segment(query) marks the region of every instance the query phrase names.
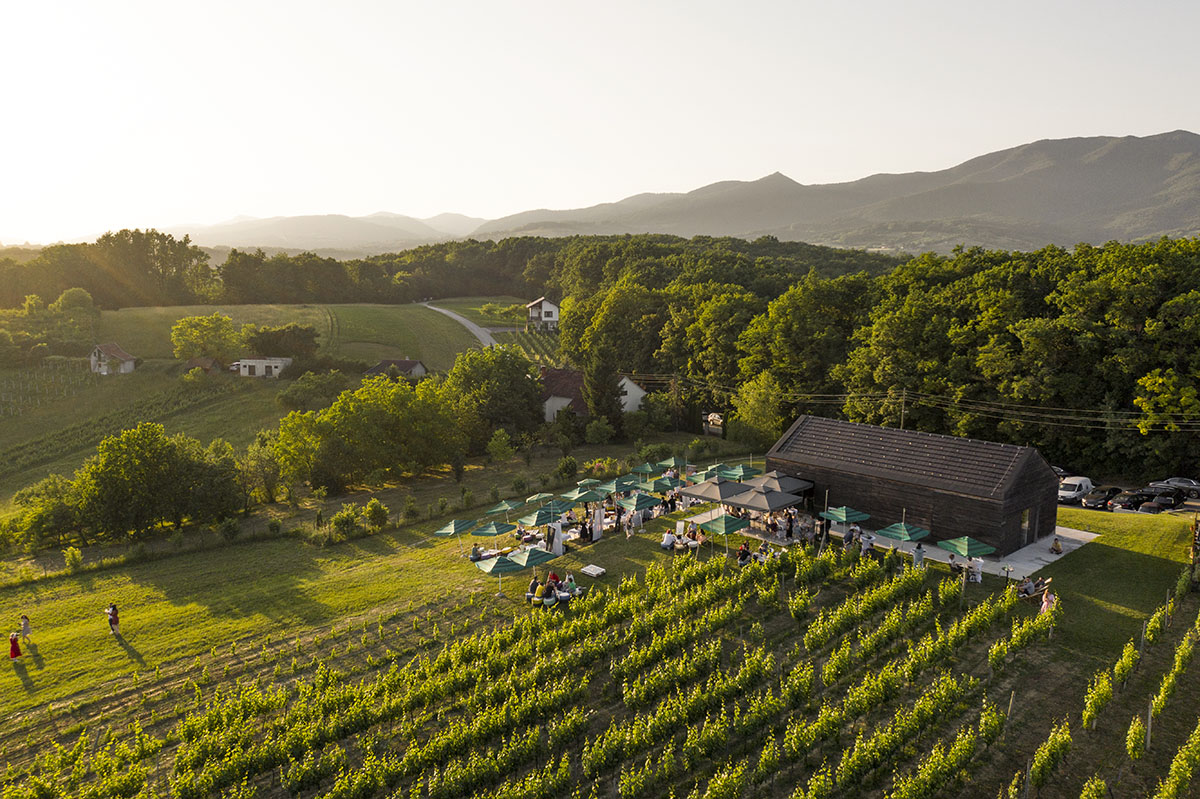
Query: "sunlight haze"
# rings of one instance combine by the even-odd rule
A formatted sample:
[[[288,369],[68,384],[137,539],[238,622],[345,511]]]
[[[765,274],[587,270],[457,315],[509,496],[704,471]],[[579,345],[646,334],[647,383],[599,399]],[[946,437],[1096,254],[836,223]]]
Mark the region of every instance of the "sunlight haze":
[[[1194,3],[844,3],[443,3],[8,3],[0,14],[7,35],[0,62],[7,79],[0,91],[6,114],[0,244],[90,239],[109,229],[212,223],[240,215],[367,214],[381,210],[424,218],[446,211],[489,218],[535,208],[569,208],[614,201],[639,192],[686,191],[720,180],[750,180],[778,171],[802,183],[841,182],[876,173],[942,169],[984,153],[1040,139],[1092,135],[1149,135],[1177,129],[1200,131],[1194,84],[1199,58],[1193,40],[1200,10]]]

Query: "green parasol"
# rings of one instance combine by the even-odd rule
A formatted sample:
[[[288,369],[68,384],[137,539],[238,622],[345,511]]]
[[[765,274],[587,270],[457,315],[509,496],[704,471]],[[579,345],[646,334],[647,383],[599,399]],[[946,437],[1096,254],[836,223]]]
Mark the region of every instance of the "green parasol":
[[[586,478],[576,482],[579,488],[591,488],[601,483],[600,480],[593,478]]]
[[[628,510],[635,511],[639,511],[654,507],[661,504],[659,500],[647,494],[639,493],[618,500],[617,504]]]
[[[726,554],[728,554],[728,535],[739,531],[748,528],[751,523],[746,519],[724,514],[699,525],[701,529],[712,534],[725,536]]]
[[[505,522],[497,522],[493,521],[472,531],[471,536],[488,537],[492,537],[505,534],[511,532],[516,529],[516,526]]]
[[[604,496],[592,490],[585,490],[577,489],[577,490],[561,495],[563,498],[576,504],[590,503],[600,501]]]
[[[762,470],[756,468],[745,464],[739,464],[723,471],[729,473],[723,476],[733,475],[733,478],[740,480],[749,477],[753,477],[757,475],[762,474]]]
[[[914,541],[927,537],[930,533],[930,531],[922,527],[904,522],[898,522],[876,531],[880,535],[890,538],[902,541]]]
[[[555,499],[545,505],[544,508],[552,512],[557,516],[567,512],[575,507],[575,503],[559,499]]]
[[[469,530],[477,524],[478,520],[464,519],[458,519],[448,523],[434,532],[434,536],[445,537],[453,536],[457,538],[463,533]],[[459,544],[460,554],[462,554],[462,547],[460,539]]]
[[[853,522],[860,522],[870,519],[870,515],[846,506],[841,506],[822,511],[818,514],[822,517],[834,522],[844,523]]]
[[[544,502],[545,501],[553,498],[553,494],[542,492],[531,496],[526,499],[527,504]]]
[[[677,455],[658,462],[657,466],[662,467],[664,470],[669,468],[676,469],[682,469],[686,468],[687,464],[686,458]]]
[[[520,523],[528,527],[539,527],[550,523],[556,520],[560,514],[553,512],[546,507],[542,507],[531,513],[519,519]]]
[[[522,507],[525,503],[515,500],[506,499],[501,501],[496,505],[486,511],[486,515],[502,513],[507,513],[515,509]]]
[[[654,464],[647,462],[645,462],[640,465],[635,467],[631,471],[635,474],[644,475],[661,474],[661,469]]]
[[[489,575],[493,574],[498,577],[498,596],[502,596],[502,575],[505,573],[520,571],[524,566],[515,562],[510,558],[503,556],[497,557],[475,562],[475,566]]]
[[[996,553],[996,547],[990,546],[968,536],[963,536],[958,538],[936,542],[938,547],[961,555],[970,558]]]
[[[510,556],[510,560],[523,566],[536,566],[558,557],[552,553],[538,547],[532,547],[527,549],[517,552]]]

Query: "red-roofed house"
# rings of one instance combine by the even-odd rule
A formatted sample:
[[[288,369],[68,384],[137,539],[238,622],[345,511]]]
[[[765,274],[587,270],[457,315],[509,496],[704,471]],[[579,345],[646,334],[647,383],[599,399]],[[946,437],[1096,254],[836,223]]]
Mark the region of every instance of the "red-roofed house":
[[[584,378],[581,372],[568,369],[558,369],[543,367],[541,371],[543,390],[544,420],[552,423],[561,409],[569,408],[581,417],[589,416],[589,412],[583,393]],[[623,411],[628,413],[640,409],[646,391],[639,386],[627,375],[621,375],[619,383]]]
[[[120,346],[114,343],[96,345],[90,355],[90,368],[92,372],[103,375],[132,373],[136,366],[136,358],[123,350]]]

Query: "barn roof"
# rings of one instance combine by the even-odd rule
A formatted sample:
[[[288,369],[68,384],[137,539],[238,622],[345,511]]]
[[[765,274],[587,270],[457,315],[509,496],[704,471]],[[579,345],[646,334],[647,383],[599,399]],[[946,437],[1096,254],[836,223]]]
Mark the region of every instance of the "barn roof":
[[[96,349],[106,356],[112,358],[123,361],[134,361],[137,359],[125,351],[117,343],[109,343],[105,344],[97,344]]]
[[[771,458],[939,490],[995,499],[1004,495],[1010,485],[1031,460],[1042,461],[1041,457],[1034,448],[973,439],[854,423],[805,415],[797,420],[767,454]],[[1043,460],[1041,466],[1049,471]]]
[[[424,367],[424,363],[418,360],[406,359],[382,359],[375,365],[371,367],[364,372],[365,375],[373,375],[386,374],[390,367],[395,366],[400,373],[410,374],[415,367],[419,365]]]
[[[541,377],[543,386],[542,397],[543,402],[550,398],[555,396],[569,399],[574,410],[581,415],[586,415],[588,411],[586,402],[583,396],[583,389],[584,381],[582,372],[568,369],[542,368]]]

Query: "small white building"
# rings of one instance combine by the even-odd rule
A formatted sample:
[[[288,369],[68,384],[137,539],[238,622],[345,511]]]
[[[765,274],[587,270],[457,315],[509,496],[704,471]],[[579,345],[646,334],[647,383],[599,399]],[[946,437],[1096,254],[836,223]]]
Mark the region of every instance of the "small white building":
[[[640,410],[643,399],[647,393],[643,388],[636,383],[628,375],[622,375],[619,382],[623,412],[628,413]]]
[[[393,367],[401,375],[408,378],[420,378],[428,375],[428,370],[421,360],[405,359],[384,359],[364,372],[364,376],[384,375],[389,374]]]
[[[291,357],[275,357],[251,356],[242,359],[231,366],[231,370],[235,371],[242,377],[255,377],[278,378],[283,370],[290,366],[293,361]]]
[[[526,330],[557,330],[560,316],[559,306],[543,297],[526,304],[527,312],[527,319]]]
[[[136,366],[136,358],[123,350],[120,346],[114,343],[96,345],[90,355],[90,368],[93,373],[104,375],[132,373]]]

